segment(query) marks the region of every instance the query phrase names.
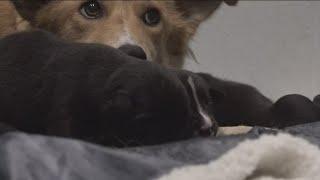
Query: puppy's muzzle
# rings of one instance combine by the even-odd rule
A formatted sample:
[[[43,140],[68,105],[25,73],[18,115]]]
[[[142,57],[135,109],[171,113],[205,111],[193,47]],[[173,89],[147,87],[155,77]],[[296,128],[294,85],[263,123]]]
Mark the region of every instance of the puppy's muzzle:
[[[216,135],[216,134],[218,130],[218,126],[215,120],[211,121],[213,122],[209,124],[200,116],[196,116],[198,117],[193,117],[195,118],[197,123],[195,125],[195,130],[194,135],[197,136],[207,137],[209,136]]]
[[[118,49],[127,54],[130,56],[131,56],[135,57],[139,59],[146,60],[147,58],[147,56],[144,50],[140,47],[136,45],[125,44],[125,45],[120,46]]]
[[[211,125],[213,126],[204,126],[200,127],[199,131],[198,132],[199,135],[203,137],[207,137],[212,135],[216,135],[218,128],[219,127],[215,124]]]

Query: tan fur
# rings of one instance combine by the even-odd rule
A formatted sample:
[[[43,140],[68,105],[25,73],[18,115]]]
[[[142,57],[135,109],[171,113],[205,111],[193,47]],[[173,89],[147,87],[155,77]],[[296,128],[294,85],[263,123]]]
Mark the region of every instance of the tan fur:
[[[14,7],[10,2],[6,1],[0,1],[0,37],[2,37],[10,34],[15,32],[25,30],[29,28],[29,23],[21,18],[21,17],[16,11]]]
[[[170,1],[128,1],[124,3],[123,1],[109,1],[103,2],[109,13],[109,17],[95,20],[88,20],[82,17],[77,11],[82,1],[70,1],[64,2],[60,1],[56,1],[40,11],[36,21],[36,26],[46,29],[56,33],[62,38],[69,39],[81,42],[91,42],[107,44],[115,47],[117,41],[124,32],[126,28],[132,37],[144,50],[147,54],[148,58],[156,62],[166,66],[181,67],[183,63],[184,56],[186,53],[188,40],[193,34],[196,27],[192,28],[192,26],[182,21]],[[154,28],[151,28],[144,25],[140,18],[141,15],[151,3],[153,7],[157,7],[162,12],[163,18],[162,24]],[[52,19],[53,15],[57,18]]]
[[[178,10],[176,2],[167,0],[167,1],[146,0],[142,1],[100,1],[105,10],[105,14],[102,18],[91,20],[85,18],[78,12],[81,5],[86,0],[78,0],[76,1],[52,1],[39,10],[34,16],[31,22],[32,27],[48,30],[67,40],[79,42],[101,43],[109,45],[117,48],[119,39],[125,35],[129,35],[132,40],[138,45],[143,48],[147,55],[148,59],[156,62],[165,66],[172,67],[181,68],[188,50],[188,43],[195,33],[198,26],[211,12],[201,16],[191,19],[183,18],[184,12]],[[25,24],[19,27],[16,22],[19,17],[9,2],[5,1],[0,1],[0,13],[4,13],[0,18],[0,37],[11,32],[15,32],[19,30],[28,29],[28,25]],[[162,16],[161,24],[155,27],[146,26],[141,19],[142,14],[150,7],[158,8]]]
[[[0,1],[0,23],[1,21],[0,30],[0,37],[8,34],[15,31],[16,30],[15,25],[16,27],[16,15],[17,15],[14,10],[14,7],[9,2],[5,1]]]

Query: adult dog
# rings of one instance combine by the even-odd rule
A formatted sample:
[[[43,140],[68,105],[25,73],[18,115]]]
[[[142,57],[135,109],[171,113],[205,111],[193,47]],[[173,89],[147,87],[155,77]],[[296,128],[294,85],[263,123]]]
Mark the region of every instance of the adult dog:
[[[106,44],[115,48],[119,48],[131,55],[143,59],[147,59],[158,63],[164,66],[177,67],[182,67],[185,57],[189,53],[188,43],[195,33],[200,24],[205,20],[224,2],[232,6],[237,2],[234,0],[220,0],[182,1],[178,0],[160,1],[153,0],[145,1],[118,1],[96,0],[63,1],[45,0],[12,0],[12,1],[0,1],[0,36],[25,29],[38,28],[52,32],[62,38],[71,41]]]

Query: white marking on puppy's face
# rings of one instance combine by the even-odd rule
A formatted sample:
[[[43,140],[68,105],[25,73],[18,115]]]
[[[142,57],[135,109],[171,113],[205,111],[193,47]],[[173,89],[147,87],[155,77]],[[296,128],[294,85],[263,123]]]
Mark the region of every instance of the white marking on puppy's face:
[[[196,88],[193,80],[192,77],[189,77],[188,80],[188,84],[190,85],[192,92],[194,100],[195,100],[198,112],[201,116],[203,121],[204,121],[202,126],[200,127],[204,129],[205,129],[209,128],[213,126],[213,122],[209,115],[208,114],[203,108],[199,100]]]

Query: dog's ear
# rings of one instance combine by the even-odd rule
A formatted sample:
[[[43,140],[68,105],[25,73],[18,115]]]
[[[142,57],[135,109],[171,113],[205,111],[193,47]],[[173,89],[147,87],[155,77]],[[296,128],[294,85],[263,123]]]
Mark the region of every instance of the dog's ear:
[[[50,0],[11,0],[15,7],[17,11],[23,19],[24,19],[30,22],[34,21],[34,18],[36,14],[43,6],[47,4]]]
[[[199,24],[210,16],[215,10],[219,8],[222,3],[224,2],[228,5],[233,6],[237,4],[238,0],[175,0],[176,5],[179,11],[181,11],[183,16],[186,18],[191,21]]]

